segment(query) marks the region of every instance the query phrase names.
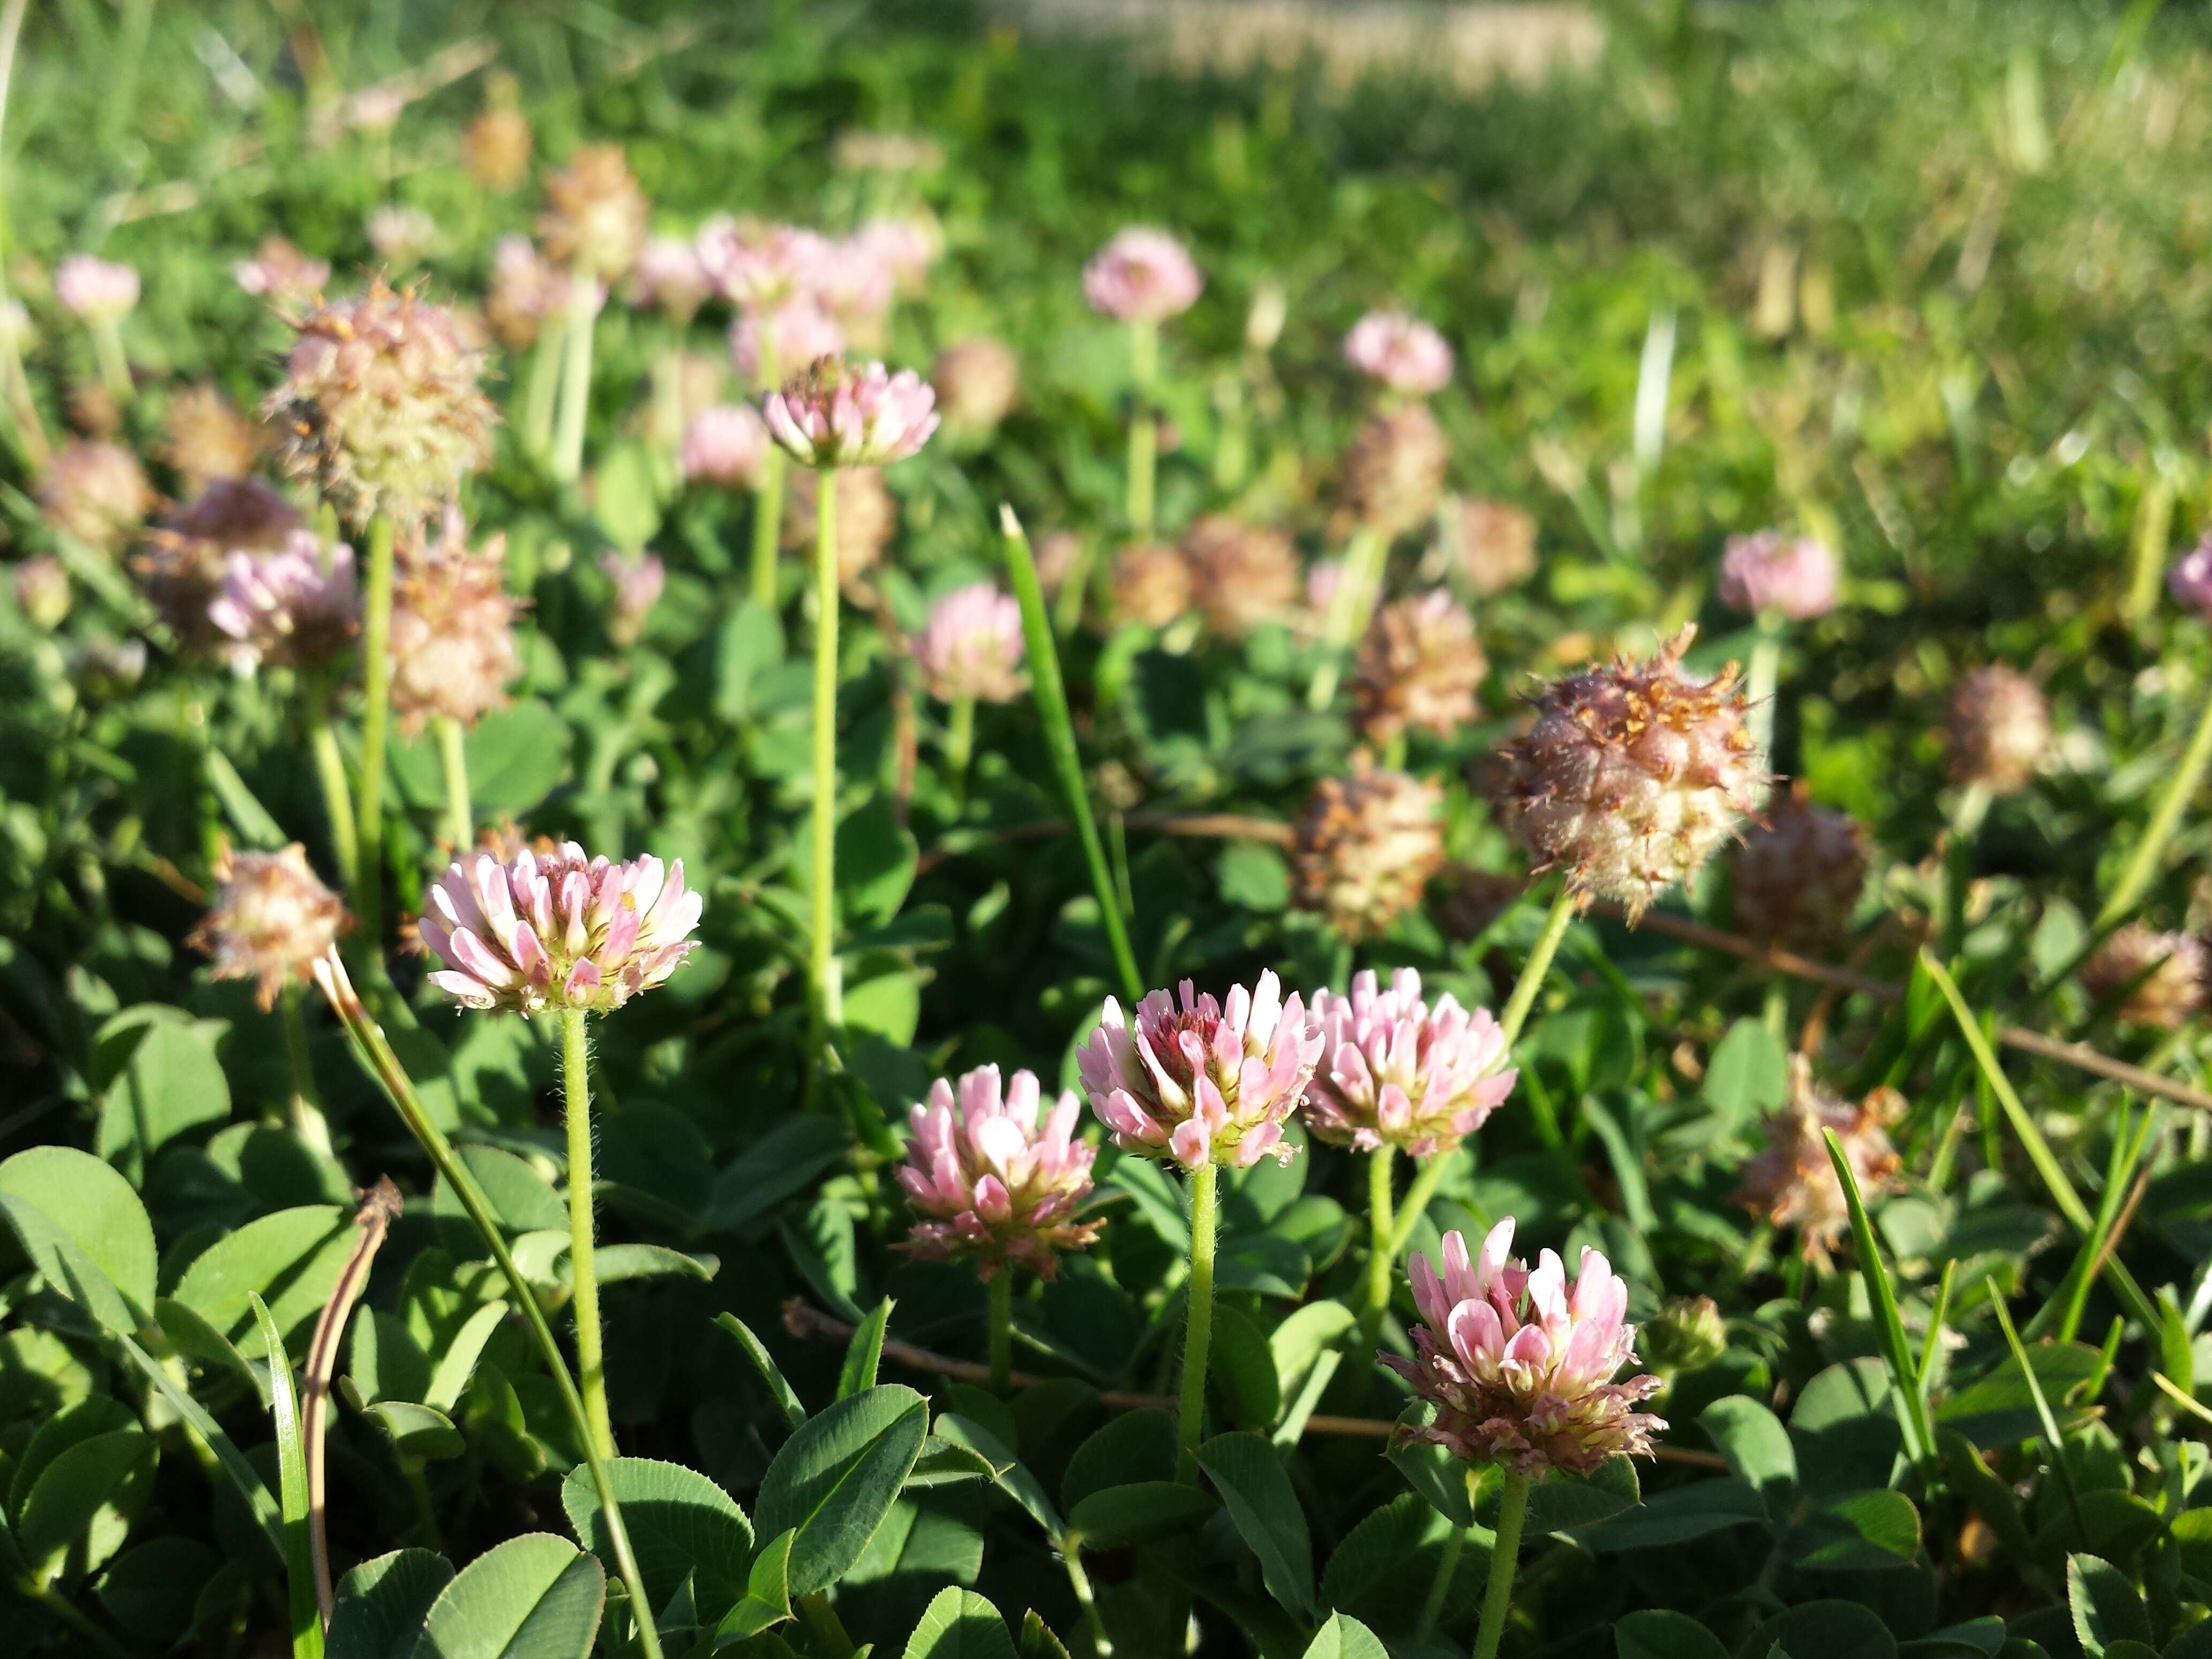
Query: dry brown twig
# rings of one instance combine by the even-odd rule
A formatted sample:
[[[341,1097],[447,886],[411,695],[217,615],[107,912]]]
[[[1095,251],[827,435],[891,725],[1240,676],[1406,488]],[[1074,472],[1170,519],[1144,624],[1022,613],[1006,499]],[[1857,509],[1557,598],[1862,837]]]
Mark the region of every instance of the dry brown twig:
[[[372,1262],[404,1205],[400,1194],[388,1177],[382,1177],[359,1195],[355,1221],[360,1235],[317,1322],[306,1360],[302,1393],[301,1425],[307,1466],[310,1543],[316,1589],[324,1624],[328,1625],[335,1605],[327,1538],[325,1466],[325,1430],[329,1398],[337,1354],[350,1312],[365,1289]]]
[[[912,1370],[988,1386],[991,1379],[989,1365],[934,1352],[895,1339],[884,1340],[881,1355]],[[783,1304],[783,1321],[787,1332],[797,1339],[850,1340],[854,1328],[794,1297]],[[1306,1433],[1380,1439],[1388,1437],[1395,1425],[1382,1419],[1313,1414],[1305,1420]],[[1175,1411],[1177,1403],[1173,1397],[1101,1389],[1096,1395],[1102,1403],[1115,1409]],[[1686,1448],[1656,1446],[1653,1454],[1659,1461],[1716,1469],[1726,1467],[1718,1455]],[[1007,1380],[1013,1389],[1030,1388],[1050,1379],[1033,1373],[1011,1371]]]

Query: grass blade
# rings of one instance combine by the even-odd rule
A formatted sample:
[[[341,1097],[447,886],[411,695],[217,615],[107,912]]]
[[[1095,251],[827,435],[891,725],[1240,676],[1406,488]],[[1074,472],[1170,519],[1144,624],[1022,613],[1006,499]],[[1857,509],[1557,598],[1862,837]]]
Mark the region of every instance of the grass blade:
[[[270,1385],[270,1409],[276,1432],[293,1659],[323,1659],[324,1640],[309,1533],[309,1489],[298,1395],[281,1334],[259,1295],[248,1296],[267,1351]]]
[[[1922,1468],[1931,1489],[1942,1482],[1927,1404],[1920,1389],[1920,1368],[1915,1364],[1908,1346],[1894,1292],[1879,1253],[1875,1236],[1850,1164],[1833,1130],[1823,1130],[1827,1151],[1846,1200],[1862,1275],[1876,1313],[1877,1333],[1904,1418],[1910,1455]]]
[[[1145,994],[1125,921],[1091,810],[1075,738],[1052,626],[1025,533],[1010,506],[1002,505],[1000,517],[1010,582],[1021,612],[1033,699],[1042,722],[1047,745],[1086,861],[1104,929],[1125,994],[1133,1006]]]
[[[2004,1074],[1979,1025],[1952,977],[1933,955],[1923,950],[1918,959],[1948,1001],[1967,1048],[2057,1208],[2076,1231],[2087,1235],[2094,1230],[2095,1220]],[[2147,1333],[2156,1334],[2160,1322],[2155,1309],[2127,1268],[2115,1259],[2105,1263],[2117,1294]]]
[[[1990,1301],[2014,1359],[2021,1367],[2043,1436],[2048,1445],[2077,1535],[2085,1544],[2087,1538],[2071,1469],[2066,1462],[2060,1428],[2009,1315],[2004,1298],[1993,1279],[1986,1281]]]

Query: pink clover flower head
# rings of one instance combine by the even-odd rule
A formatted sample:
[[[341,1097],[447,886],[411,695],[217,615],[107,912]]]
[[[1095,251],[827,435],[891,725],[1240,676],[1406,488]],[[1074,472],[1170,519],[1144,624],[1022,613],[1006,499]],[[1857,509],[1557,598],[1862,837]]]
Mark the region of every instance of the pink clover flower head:
[[[1201,274],[1182,244],[1166,232],[1148,227],[1125,228],[1110,239],[1085,268],[1082,282],[1086,300],[1096,313],[1123,322],[1158,322],[1188,311],[1205,286]]]
[[[2209,534],[2174,564],[2166,579],[2169,592],[2178,603],[2212,619],[2212,534]]]
[[[684,479],[727,488],[755,489],[771,441],[760,413],[748,404],[710,406],[694,415],[686,428],[679,447],[679,464]]]
[[[889,313],[899,289],[896,274],[872,244],[858,234],[831,243],[812,289],[812,297],[821,307],[848,330],[863,331]]]
[[[633,556],[612,547],[602,551],[598,563],[611,584],[613,602],[609,619],[610,634],[617,643],[627,644],[635,641],[648,615],[664,592],[666,578],[665,562],[651,551]]]
[[[1114,998],[1106,999],[1100,1024],[1077,1055],[1082,1085],[1094,1110],[1122,1150],[1193,1170],[1210,1164],[1243,1169],[1267,1154],[1285,1164],[1297,1149],[1282,1139],[1282,1125],[1304,1098],[1325,1043],[1320,1026],[1296,994],[1282,999],[1277,975],[1267,970],[1251,989],[1232,987],[1224,1005],[1182,981],[1176,994],[1154,990],[1139,1003],[1133,1025]]]
[[[465,1007],[530,1014],[550,1009],[605,1012],[664,982],[690,952],[704,901],[685,886],[681,859],[667,866],[650,854],[617,864],[568,842],[543,852],[525,848],[508,866],[481,850],[455,861],[427,893],[417,930],[422,945],[446,965],[428,978]]]
[[[934,224],[926,217],[875,217],[863,222],[846,243],[887,275],[899,293],[912,294],[921,289],[941,249],[941,239]]]
[[[938,426],[934,390],[912,369],[890,373],[880,362],[855,367],[825,355],[766,398],[763,410],[770,432],[787,453],[803,464],[821,468],[880,466],[917,453]]]
[[[235,674],[249,677],[262,664],[301,669],[319,666],[338,654],[356,629],[360,600],[352,547],[340,542],[325,548],[313,529],[291,530],[278,548],[259,551],[233,550],[224,560],[219,589],[208,605],[208,620],[228,641],[223,650]]]
[[[697,232],[694,245],[705,277],[727,301],[745,309],[772,308],[814,291],[831,256],[831,244],[817,232],[787,224],[739,223],[724,216],[710,221]]]
[[[1478,1129],[1510,1094],[1517,1079],[1517,1070],[1499,1068],[1508,1049],[1504,1030],[1486,1009],[1467,1011],[1448,993],[1431,1006],[1423,1000],[1418,970],[1399,969],[1384,991],[1372,969],[1355,975],[1349,997],[1322,989],[1311,1004],[1325,1040],[1322,1056],[1307,1100],[1307,1121],[1321,1137],[1364,1151],[1394,1146],[1419,1158],[1443,1151]]]
[[[1423,1322],[1413,1333],[1415,1358],[1380,1357],[1437,1408],[1431,1423],[1399,1431],[1406,1439],[1440,1445],[1468,1463],[1497,1462],[1521,1474],[1538,1476],[1555,1469],[1585,1474],[1615,1455],[1650,1455],[1652,1435],[1666,1427],[1664,1420],[1634,1408],[1662,1385],[1650,1374],[1613,1380],[1633,1358],[1634,1327],[1624,1322],[1627,1290],[1601,1252],[1584,1249],[1577,1277],[1570,1282],[1559,1255],[1546,1249],[1534,1268],[1509,1258],[1516,1223],[1509,1217],[1492,1228],[1474,1260],[1458,1231],[1443,1235],[1442,1276],[1418,1253],[1412,1265],[1413,1293]]]
[[[264,236],[252,258],[235,262],[232,268],[234,278],[241,290],[251,296],[267,299],[281,303],[312,301],[330,280],[330,262],[307,255],[280,234]]]
[[[930,695],[947,702],[969,699],[990,702],[1007,702],[1020,696],[1027,683],[1019,668],[1025,651],[1019,605],[1012,598],[986,581],[957,588],[935,602],[924,628],[913,641],[913,656]]]
[[[640,307],[657,307],[680,321],[688,321],[714,289],[693,240],[680,238],[651,237],[643,245],[630,270],[631,299]]]
[[[1754,615],[1771,609],[1794,621],[1822,616],[1833,609],[1838,599],[1838,564],[1835,553],[1823,542],[1810,537],[1787,538],[1773,529],[1728,538],[1720,567],[1719,592],[1723,603],[1741,613]]]
[[[1455,365],[1454,353],[1440,332],[1429,324],[1408,313],[1395,310],[1371,312],[1362,317],[1347,333],[1343,344],[1344,357],[1352,367],[1395,392],[1423,398],[1439,390],[1449,381]]]
[[[394,265],[407,265],[418,262],[434,248],[440,231],[434,217],[422,208],[410,204],[389,204],[373,210],[366,220],[365,232],[371,246],[380,258]]]
[[[763,371],[763,343],[769,349],[773,362],[786,369],[842,353],[848,342],[839,321],[811,295],[795,297],[769,307],[745,309],[732,323],[728,337],[731,357],[741,378],[749,384],[759,381]]]
[[[1037,1077],[1027,1070],[1017,1071],[1002,1091],[1000,1067],[989,1065],[968,1072],[956,1084],[939,1079],[924,1103],[910,1108],[908,1157],[896,1175],[917,1217],[907,1249],[922,1259],[970,1258],[987,1281],[1004,1266],[1025,1267],[1048,1280],[1055,1275],[1059,1255],[1086,1248],[1097,1237],[1097,1224],[1077,1220],[1074,1214],[1091,1191],[1095,1149],[1075,1136],[1081,1106],[1074,1091],[1065,1091],[1045,1110]]]
[[[141,279],[136,270],[127,264],[104,260],[86,252],[64,257],[55,270],[53,283],[56,297],[64,307],[87,323],[102,323],[117,321],[137,306],[141,295]]]

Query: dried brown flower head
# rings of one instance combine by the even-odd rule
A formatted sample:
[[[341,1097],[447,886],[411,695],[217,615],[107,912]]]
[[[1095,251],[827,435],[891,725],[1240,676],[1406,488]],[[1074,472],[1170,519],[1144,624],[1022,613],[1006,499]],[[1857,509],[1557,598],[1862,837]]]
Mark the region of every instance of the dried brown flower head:
[[[2193,934],[2179,932],[2157,932],[2140,923],[2130,923],[2115,931],[2097,947],[2081,969],[2082,983],[2091,998],[2100,1005],[2118,996],[2118,1018],[2125,1022],[2162,1030],[2177,1029],[2203,1009],[2207,997],[2208,952],[2204,943]]]
[[[1176,548],[1159,544],[1140,543],[1125,545],[1115,552],[1109,575],[1110,612],[1117,626],[1133,623],[1157,629],[1166,626],[1191,611],[1195,585],[1189,561]]]
[[[1477,693],[1487,671],[1487,661],[1476,637],[1473,618],[1446,591],[1440,589],[1382,606],[1376,612],[1358,652],[1352,684],[1359,732],[1370,741],[1384,744],[1409,729],[1448,737],[1478,714]]]
[[[1303,598],[1304,579],[1296,550],[1287,533],[1225,514],[1209,514],[1198,519],[1181,541],[1196,603],[1210,629],[1224,639],[1239,640],[1258,625],[1292,618]]]
[[[40,485],[38,500],[53,526],[89,547],[108,553],[117,550],[137,532],[155,504],[156,496],[137,459],[126,448],[105,441],[85,440],[70,443],[57,450]]]
[[[880,467],[834,468],[837,488],[836,527],[840,586],[856,596],[866,596],[869,574],[880,563],[898,525],[897,501],[885,484]],[[787,477],[787,499],[789,504],[784,541],[786,548],[802,551],[811,549],[817,532],[815,512],[820,477],[814,468],[794,468]]]
[[[179,475],[188,494],[199,494],[220,479],[241,477],[253,471],[266,447],[267,430],[249,419],[218,386],[201,381],[173,392],[163,416],[164,434],[161,458]]]
[[[520,670],[513,623],[520,602],[505,589],[504,534],[492,537],[480,551],[468,548],[457,513],[447,513],[441,538],[410,550],[396,572],[390,635],[392,657],[391,708],[402,732],[419,733],[434,716],[447,716],[467,726],[507,702],[506,688]]]
[[[1863,826],[1849,815],[1813,805],[1808,785],[1801,779],[1766,808],[1765,821],[1748,827],[1735,858],[1733,905],[1737,927],[1751,937],[1800,950],[1820,950],[1844,938],[1866,880],[1869,861],[1868,839]]]
[[[1804,1056],[1792,1056],[1786,1103],[1766,1121],[1767,1148],[1745,1164],[1735,1201],[1778,1228],[1796,1227],[1804,1259],[1824,1269],[1850,1225],[1847,1201],[1823,1138],[1824,1130],[1834,1130],[1864,1200],[1898,1188],[1900,1161],[1885,1130],[1903,1112],[1904,1100],[1893,1089],[1879,1087],[1854,1106],[1818,1086]]]
[[[274,854],[222,852],[214,871],[220,887],[214,903],[188,942],[213,958],[215,977],[255,979],[257,1001],[269,1010],[289,978],[307,978],[312,966],[351,923],[338,896],[321,882],[308,863],[302,846],[295,842]]]
[[[1363,752],[1355,756],[1349,775],[1324,780],[1316,787],[1297,833],[1292,856],[1297,905],[1320,915],[1338,933],[1354,941],[1376,938],[1419,902],[1427,881],[1443,865],[1442,792],[1436,784],[1375,767]]]
[[[1979,786],[1997,795],[2018,792],[2033,780],[2051,738],[2051,721],[2047,701],[2034,682],[2018,672],[2000,665],[1974,669],[1961,678],[1951,696],[1948,726],[1952,776],[1960,786]]]
[[[1343,509],[1351,518],[1387,538],[1395,538],[1425,522],[1436,509],[1449,461],[1449,449],[1442,429],[1425,403],[1411,402],[1371,417],[1362,428],[1345,456],[1341,483]]]
[[[298,511],[265,482],[249,477],[230,477],[213,481],[187,506],[170,511],[147,533],[130,562],[133,577],[176,637],[180,648],[195,653],[214,646],[222,635],[210,617],[210,608],[221,589],[230,552],[268,553],[282,549],[303,522]]]
[[[1486,499],[1464,498],[1448,503],[1442,519],[1447,556],[1456,565],[1471,590],[1479,597],[1490,598],[1521,583],[1534,572],[1536,565],[1537,526],[1532,515],[1514,506]]]
[[[544,179],[545,206],[538,219],[538,234],[549,258],[562,267],[608,282],[629,271],[644,246],[648,230],[649,205],[629,167],[621,145],[590,144],[578,147],[565,167],[555,170]]]

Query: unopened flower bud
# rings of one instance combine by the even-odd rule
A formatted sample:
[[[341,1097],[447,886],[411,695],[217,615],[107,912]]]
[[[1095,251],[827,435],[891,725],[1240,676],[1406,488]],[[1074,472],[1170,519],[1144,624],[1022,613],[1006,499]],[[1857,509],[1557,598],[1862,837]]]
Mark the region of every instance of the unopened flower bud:
[[[1211,630],[1225,640],[1241,640],[1255,628],[1268,623],[1289,621],[1295,614],[1304,583],[1296,550],[1287,533],[1218,513],[1202,516],[1185,532],[1181,544],[1196,604]]]
[[[1425,884],[1441,866],[1443,856],[1440,789],[1433,783],[1372,766],[1363,752],[1356,754],[1349,775],[1322,781],[1316,787],[1297,831],[1292,854],[1296,901],[1299,908],[1317,913],[1340,936],[1357,942],[1379,936],[1420,901]]]
[[[313,963],[325,954],[351,923],[341,901],[315,874],[301,844],[295,842],[273,854],[222,852],[214,869],[219,889],[214,903],[188,942],[213,958],[212,974],[217,979],[247,978],[256,981],[256,1000],[264,1011],[270,1009],[287,981],[309,978]]]
[[[1527,735],[1501,746],[1487,779],[1499,819],[1544,868],[1560,867],[1578,899],[1617,901],[1634,917],[1668,888],[1690,878],[1755,806],[1766,778],[1745,718],[1744,695],[1733,665],[1711,681],[1684,672],[1680,662],[1695,634],[1687,627],[1654,658],[1591,667],[1548,685],[1535,699],[1536,720]]]
[[[2117,1018],[2127,1023],[2166,1030],[2177,1030],[2206,1006],[2208,968],[2212,968],[2204,943],[2192,933],[2155,931],[2140,923],[2130,923],[2115,931],[2097,947],[2081,968],[2082,984],[2093,1000],[2101,1006],[2118,1000]]]
[[[2014,793],[2028,786],[2039,769],[2052,733],[2048,703],[2036,684],[2018,672],[2001,665],[1981,667],[1964,675],[1954,688],[1949,705],[1948,733],[1953,780],[1962,786],[1980,786],[1996,795]]]
[[[1796,949],[1819,951],[1845,937],[1868,874],[1869,852],[1864,827],[1849,815],[1812,805],[1808,787],[1801,779],[1785,796],[1768,804],[1765,821],[1747,828],[1735,860],[1733,903],[1737,927],[1753,938]]]
[[[1440,589],[1384,605],[1377,611],[1358,652],[1352,684],[1359,733],[1371,742],[1385,744],[1409,729],[1447,738],[1477,714],[1477,694],[1489,666],[1476,636],[1473,618],[1446,591]]]
[[[1655,1318],[1641,1328],[1639,1336],[1644,1362],[1666,1375],[1696,1370],[1718,1360],[1727,1351],[1728,1335],[1725,1321],[1717,1303],[1708,1296],[1669,1298]]]
[[[1794,1227],[1799,1231],[1801,1252],[1807,1261],[1825,1268],[1850,1225],[1847,1200],[1826,1146],[1824,1131],[1834,1131],[1864,1200],[1898,1188],[1900,1161],[1885,1130],[1902,1111],[1903,1100],[1893,1089],[1878,1088],[1854,1106],[1818,1085],[1803,1055],[1791,1056],[1786,1101],[1766,1121],[1767,1147],[1745,1164],[1735,1201],[1778,1228]]]

